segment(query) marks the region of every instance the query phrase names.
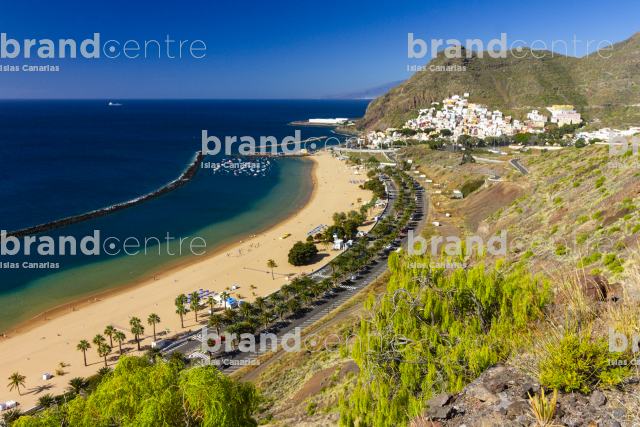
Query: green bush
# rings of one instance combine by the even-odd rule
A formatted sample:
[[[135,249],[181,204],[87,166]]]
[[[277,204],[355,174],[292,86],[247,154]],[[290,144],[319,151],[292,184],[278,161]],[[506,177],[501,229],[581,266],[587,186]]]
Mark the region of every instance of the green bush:
[[[252,382],[235,382],[223,374],[213,365],[184,371],[184,365],[174,362],[169,363],[162,361],[150,362],[147,358],[122,355],[114,370],[101,381],[95,390],[86,397],[76,398],[58,408],[32,416],[21,417],[12,427],[69,426],[110,426],[115,425],[130,426],[193,425],[194,419],[199,419],[200,425],[219,425],[220,420],[225,420],[225,425],[236,426],[257,425],[252,416],[257,410],[260,398]]]
[[[607,388],[618,384],[631,375],[630,366],[609,366],[609,359],[624,358],[622,354],[613,354],[609,351],[607,339],[602,338],[598,339],[592,336],[588,327],[581,330],[561,330],[552,328],[544,338],[540,338],[543,342],[540,347],[534,350],[542,350],[539,355],[538,378],[543,386],[553,389],[558,389],[566,392],[577,391],[588,393],[594,390],[596,386]]]
[[[307,406],[307,412],[308,416],[311,416],[316,413],[317,404],[314,402],[310,402]]]
[[[556,255],[564,255],[567,253],[567,249],[565,245],[563,244],[561,244],[556,247],[555,252]]]
[[[624,216],[623,220],[626,221],[627,221],[632,218],[632,215],[628,214]]]
[[[578,268],[582,268],[594,263],[598,261],[602,258],[602,254],[599,252],[594,252],[592,255],[583,257],[581,261],[578,264]]]
[[[626,248],[626,244],[622,241],[621,241],[617,243],[614,248],[617,251],[619,251]]]
[[[632,233],[638,233],[636,232],[640,231],[640,224],[636,224],[638,225],[635,225],[632,231]]]
[[[605,181],[605,177],[603,176],[602,176],[596,180],[595,184],[595,188],[597,189],[603,186]]]
[[[507,357],[517,337],[529,330],[531,322],[542,317],[542,307],[550,301],[549,282],[539,277],[534,277],[523,267],[507,269],[503,260],[498,260],[494,268],[487,268],[481,263],[467,270],[462,269],[446,272],[442,269],[421,269],[420,280],[416,280],[414,269],[408,267],[412,262],[429,264],[432,260],[427,256],[401,257],[393,252],[388,261],[391,273],[387,292],[378,296],[370,295],[365,302],[367,318],[359,324],[357,335],[362,337],[375,336],[381,338],[358,341],[351,351],[343,347],[340,355],[344,357],[351,356],[360,367],[359,380],[350,397],[341,396],[340,405],[342,410],[340,426],[350,425],[387,427],[407,424],[416,409],[423,407],[426,400],[444,391],[458,391],[495,363]],[[407,343],[398,348],[393,336],[405,338]]]
[[[585,242],[589,236],[591,234],[589,233],[580,233],[576,238],[576,242],[577,244],[581,244]]]
[[[531,250],[527,250],[523,256],[522,256],[521,260],[524,260],[529,258],[534,255],[533,251]]]
[[[594,221],[595,220],[599,220],[602,214],[602,211],[600,211],[596,212],[593,216]]]
[[[557,198],[553,200],[553,204],[555,205],[562,202],[564,200],[560,197],[557,197]]]
[[[318,249],[314,243],[303,243],[298,240],[290,250],[288,256],[288,262],[295,266],[301,266],[306,264],[310,262],[311,258],[318,253]]]
[[[589,219],[589,217],[588,216],[584,216],[577,219],[578,223],[582,223],[581,224],[588,221]]]
[[[619,227],[613,227],[607,231],[607,235],[610,235],[621,230],[621,228]]]
[[[552,234],[556,233],[558,229],[558,225],[554,225],[550,233],[551,234]]]

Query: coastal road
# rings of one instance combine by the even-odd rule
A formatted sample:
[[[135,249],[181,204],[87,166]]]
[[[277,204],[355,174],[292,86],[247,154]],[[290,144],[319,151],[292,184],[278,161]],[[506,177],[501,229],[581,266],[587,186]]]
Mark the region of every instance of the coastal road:
[[[522,174],[523,175],[529,174],[529,172],[521,165],[517,162],[521,159],[520,158],[516,158],[509,161],[510,164],[518,169]]]
[[[388,270],[388,253],[374,261],[361,271],[354,280],[347,280],[339,291],[330,293],[321,299],[309,305],[301,315],[288,317],[280,329],[269,331],[277,335],[277,344],[281,344],[283,335],[295,332],[295,327],[303,330],[338,308]],[[269,341],[265,350],[261,351],[258,338],[256,341],[256,352],[218,352],[211,361],[218,365],[222,372],[229,375],[243,367],[243,363],[256,358],[270,349],[272,345]],[[428,213],[428,200],[421,186],[414,180],[418,186],[416,194],[417,204],[412,221],[408,223],[408,228],[414,230],[420,230],[424,227]],[[198,350],[201,345],[201,340],[195,338],[171,349],[170,353],[176,351],[187,353]],[[387,180],[390,185],[388,207],[382,217],[392,214],[392,207],[398,196],[398,189],[393,181]],[[330,267],[326,267],[309,276],[313,279],[320,281],[326,277],[330,277],[332,272]],[[401,246],[406,247],[408,242],[405,235],[395,243],[394,249]],[[256,333],[256,337],[265,336]]]

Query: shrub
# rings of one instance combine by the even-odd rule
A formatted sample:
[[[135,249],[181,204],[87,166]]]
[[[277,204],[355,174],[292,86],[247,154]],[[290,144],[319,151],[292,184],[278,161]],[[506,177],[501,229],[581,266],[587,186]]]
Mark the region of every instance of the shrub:
[[[617,243],[614,248],[617,251],[619,251],[626,248],[626,244],[622,241],[621,241]]]
[[[521,356],[520,363],[526,371],[538,379],[541,385],[549,388],[562,390],[566,392],[577,391],[589,393],[597,386],[607,388],[620,383],[631,374],[630,366],[609,366],[608,359],[623,359],[623,354],[609,352],[608,343],[605,338],[597,338],[591,334],[591,328],[586,327],[581,329],[575,328],[565,329],[555,325],[550,325],[529,340],[528,345],[530,353],[526,356]]]
[[[577,222],[581,224],[588,221],[589,219],[589,217],[588,216],[585,216],[578,218]]]
[[[422,407],[426,400],[444,391],[458,391],[500,359],[507,357],[516,337],[527,331],[531,322],[542,317],[542,308],[550,299],[549,282],[533,276],[522,267],[507,271],[503,260],[497,260],[495,268],[487,268],[481,263],[470,269],[458,269],[446,273],[441,269],[433,270],[426,268],[421,271],[420,281],[416,280],[414,269],[407,267],[412,262],[429,264],[431,260],[428,256],[400,257],[393,252],[388,260],[391,276],[386,293],[378,296],[370,295],[366,301],[367,319],[361,322],[357,334],[361,336],[381,336],[374,341],[363,340],[354,346],[351,355],[348,348],[341,348],[341,357],[352,356],[361,369],[358,383],[349,397],[341,396],[340,401],[342,412],[340,424],[387,427],[395,425],[406,425],[414,408]],[[407,344],[398,349],[390,338],[394,335],[406,337]],[[416,310],[417,303],[424,309]],[[478,303],[483,308],[477,311]],[[396,359],[410,363],[399,363]]]
[[[638,225],[635,225],[632,231],[632,233],[638,233],[636,232],[640,231],[640,224],[636,224]]]
[[[632,218],[632,215],[628,214],[624,216],[623,220],[626,221],[627,221]]]
[[[583,257],[581,261],[578,264],[578,268],[582,268],[594,263],[598,261],[602,258],[602,254],[599,252],[594,252],[592,255]]]
[[[602,211],[600,211],[596,212],[593,216],[594,221],[595,220],[599,220],[602,214]]]
[[[560,197],[557,197],[557,198],[553,200],[553,204],[555,205],[562,202],[564,200]]]
[[[310,402],[307,406],[307,412],[308,416],[311,416],[316,413],[317,404],[314,402]]]
[[[595,184],[595,188],[597,189],[603,186],[605,181],[605,177],[603,176],[602,176],[596,180]]]
[[[619,227],[613,227],[607,231],[607,235],[610,235],[621,230],[621,228]]]
[[[565,245],[563,244],[556,246],[555,253],[557,255],[564,255],[567,253],[567,249]]]
[[[521,260],[524,260],[529,258],[534,255],[533,251],[531,250],[527,250],[523,256],[522,256]]]
[[[593,269],[590,273],[590,274],[594,275],[597,275],[601,274],[602,270],[598,268]]]
[[[576,238],[576,243],[581,244],[585,242],[589,236],[590,233],[580,233]]]
[[[558,225],[554,225],[552,229],[551,234],[552,234],[556,233],[558,229]]]
[[[318,253],[318,250],[314,243],[303,243],[298,240],[290,250],[288,256],[288,262],[295,266],[299,266],[307,264],[311,259],[314,256]]]

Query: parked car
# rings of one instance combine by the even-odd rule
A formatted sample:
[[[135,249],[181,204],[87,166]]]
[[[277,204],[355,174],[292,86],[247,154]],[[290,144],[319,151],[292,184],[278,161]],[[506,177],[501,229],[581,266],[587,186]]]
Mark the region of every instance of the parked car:
[[[350,280],[356,280],[357,278],[357,276],[355,275],[351,275],[350,278]]]

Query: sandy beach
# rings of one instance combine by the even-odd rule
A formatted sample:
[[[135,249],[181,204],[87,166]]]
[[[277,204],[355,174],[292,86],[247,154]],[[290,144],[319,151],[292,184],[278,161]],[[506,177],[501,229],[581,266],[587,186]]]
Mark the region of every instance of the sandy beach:
[[[80,376],[89,377],[105,365],[93,346],[87,353],[88,367],[84,367],[83,354],[75,349],[78,342],[84,339],[90,342],[96,334],[102,334],[106,326],[111,324],[126,334],[128,340],[121,345],[126,354],[140,354],[130,332],[129,317],[138,317],[143,321],[146,337],[140,342],[143,349],[153,341],[153,328],[145,322],[151,312],[158,314],[162,322],[156,326],[156,333],[169,328],[169,335],[206,325],[208,307],[199,312],[197,323],[193,311],[184,317],[184,330],[180,324],[180,317],[175,314],[174,300],[177,294],[194,292],[200,288],[220,293],[227,287],[238,286],[237,290],[231,292],[231,297],[252,301],[258,296],[267,296],[300,273],[309,273],[340,253],[318,243],[319,255],[315,264],[299,267],[288,265],[287,255],[292,245],[299,240],[305,241],[308,232],[321,224],[332,224],[331,215],[337,211],[359,210],[357,199],[370,200],[372,193],[348,182],[349,179],[367,179],[362,169],[357,176],[354,169],[347,170],[344,162],[323,153],[314,157],[314,193],[308,204],[295,215],[267,231],[256,236],[249,236],[231,247],[226,247],[213,256],[160,273],[143,283],[76,304],[71,308],[63,307],[39,317],[18,328],[17,333],[9,333],[6,338],[0,337],[0,377],[6,379],[15,371],[26,376],[26,389],[20,397],[17,391],[9,392],[7,387],[0,388],[0,402],[15,400],[25,410],[35,405],[38,398],[47,393],[60,394],[65,390],[70,379]],[[42,379],[45,372],[54,375],[60,361],[66,364],[63,375],[47,380]],[[114,367],[120,354],[116,343],[108,361],[109,366]],[[361,228],[366,231],[373,225],[372,218],[381,212],[378,207]],[[266,264],[272,258],[277,264],[274,280]],[[285,239],[279,238],[288,233],[292,235]]]

